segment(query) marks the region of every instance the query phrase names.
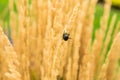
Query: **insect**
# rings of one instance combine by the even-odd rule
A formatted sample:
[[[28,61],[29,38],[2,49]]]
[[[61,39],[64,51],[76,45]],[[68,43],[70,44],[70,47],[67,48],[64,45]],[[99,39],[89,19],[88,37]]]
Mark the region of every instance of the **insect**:
[[[70,36],[68,35],[71,35],[65,32],[63,34],[63,40],[66,41],[71,38],[68,37]]]

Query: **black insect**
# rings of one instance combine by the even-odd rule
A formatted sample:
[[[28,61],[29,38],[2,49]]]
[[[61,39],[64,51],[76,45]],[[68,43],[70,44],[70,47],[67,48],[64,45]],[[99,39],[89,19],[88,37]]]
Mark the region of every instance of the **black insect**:
[[[63,40],[66,41],[71,38],[68,37],[70,36],[68,35],[71,35],[65,32],[64,34],[63,32]]]

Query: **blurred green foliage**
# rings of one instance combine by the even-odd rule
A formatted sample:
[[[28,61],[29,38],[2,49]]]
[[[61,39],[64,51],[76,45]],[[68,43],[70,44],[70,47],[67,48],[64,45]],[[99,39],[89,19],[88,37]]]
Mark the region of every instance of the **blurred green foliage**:
[[[0,20],[7,20],[8,18],[9,13],[8,2],[10,0],[0,0]]]
[[[1,24],[0,25],[1,27],[2,25],[4,32],[8,35],[9,39],[11,35],[10,22],[10,17],[9,4],[8,6],[9,0],[0,0],[0,23],[3,23]],[[3,28],[3,26],[4,26],[4,27]]]
[[[93,32],[93,36],[92,37],[94,41],[95,36],[95,32],[99,27],[100,29],[100,20],[103,14],[103,6],[98,4],[96,7],[95,16],[94,25]],[[117,18],[114,26],[115,28],[117,23],[120,19],[120,9],[118,10],[119,9],[114,9],[112,8],[110,12],[110,18],[109,16],[108,26],[110,25],[111,19],[114,14],[118,15],[117,16]],[[110,27],[108,27],[108,28],[109,28]],[[107,30],[108,30],[108,29],[107,28]]]
[[[118,9],[116,9],[112,8],[110,12],[110,14],[107,26],[108,26],[106,31],[105,34],[103,41],[105,41],[107,34],[107,33],[109,29],[110,23],[112,19],[112,17],[115,13],[117,16],[114,27],[113,31],[111,35],[111,40],[109,42],[108,49],[104,56],[105,56],[104,61],[104,63],[107,56],[109,50],[113,41],[113,34],[116,27],[116,25],[118,22],[119,20],[120,22],[120,10]],[[94,42],[95,36],[95,34],[96,30],[100,28],[100,20],[103,14],[103,6],[98,4],[96,7],[95,16],[94,25],[92,39],[93,39],[92,42]],[[103,42],[103,44],[104,44],[104,43]]]

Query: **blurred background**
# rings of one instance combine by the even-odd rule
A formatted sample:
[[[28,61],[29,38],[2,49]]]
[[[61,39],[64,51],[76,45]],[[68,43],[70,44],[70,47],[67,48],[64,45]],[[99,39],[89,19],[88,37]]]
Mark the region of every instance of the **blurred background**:
[[[10,26],[10,16],[9,5],[9,1],[11,0],[0,0],[0,26],[2,26],[4,30],[4,31],[8,36],[10,40],[11,38],[10,37],[11,33]],[[104,0],[99,0],[97,6],[96,5],[95,19],[94,24],[93,37],[94,39],[94,33],[97,28],[99,28],[100,24],[100,19],[103,13],[103,8]],[[119,19],[120,21],[120,0],[112,0],[112,6],[109,20],[110,23],[111,17],[114,13],[115,14],[117,15],[117,19],[116,22],[116,24]],[[16,4],[14,4],[14,11],[17,12]],[[32,0],[28,0],[30,1]],[[108,24],[109,26],[109,23]]]

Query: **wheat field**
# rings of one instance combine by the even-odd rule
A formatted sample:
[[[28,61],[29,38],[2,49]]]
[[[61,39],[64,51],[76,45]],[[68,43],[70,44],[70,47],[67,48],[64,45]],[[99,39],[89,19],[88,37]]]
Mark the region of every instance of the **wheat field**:
[[[105,0],[104,7],[104,11],[100,21],[100,27],[95,32],[95,39],[93,40],[92,38],[94,26],[95,15],[95,10],[98,0],[9,0],[10,18],[11,36],[12,42],[5,33],[2,26],[0,28],[0,80],[120,80],[120,31],[119,33],[120,27],[120,21],[117,22],[117,24],[115,23],[117,16],[115,13],[113,16],[108,27],[108,23],[111,9],[111,0]],[[67,37],[70,39],[65,40],[63,34],[70,34]]]

